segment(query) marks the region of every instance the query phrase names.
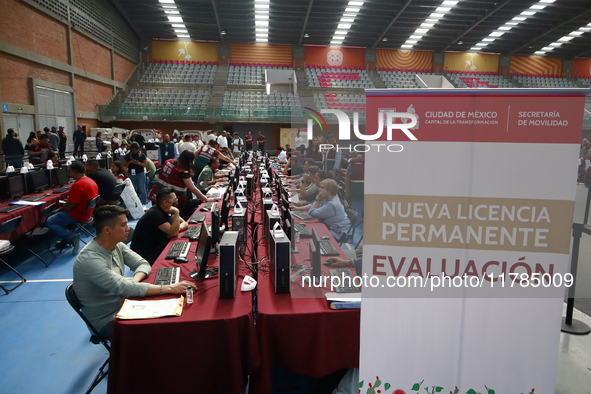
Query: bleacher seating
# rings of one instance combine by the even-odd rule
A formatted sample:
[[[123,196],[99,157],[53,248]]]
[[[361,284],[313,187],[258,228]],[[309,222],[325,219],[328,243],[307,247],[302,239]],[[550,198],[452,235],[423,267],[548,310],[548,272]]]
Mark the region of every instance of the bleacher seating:
[[[366,107],[366,100],[365,95],[330,94],[320,94],[314,93],[314,100],[316,108],[321,109],[338,109],[348,113],[358,112],[361,113],[365,113]]]
[[[299,95],[296,93],[274,93],[268,94],[265,92],[261,92],[225,91],[223,98],[223,108],[241,108],[245,107],[250,108],[296,108],[301,109],[301,104]]]
[[[525,87],[532,88],[574,88],[579,87],[571,81],[566,78],[563,78],[557,75],[549,75],[527,74],[513,74],[514,78],[521,84]]]
[[[195,62],[184,62],[172,63],[152,62],[141,78],[140,82],[145,83],[184,84],[213,84],[217,69],[217,65],[211,62],[206,62],[207,64]]]
[[[228,71],[228,78],[227,83],[230,85],[257,85],[261,86],[265,84],[265,77],[264,73],[266,69],[279,70],[292,70],[292,68],[288,66],[275,64],[247,64],[240,63],[236,64],[230,64]]]
[[[125,101],[123,105],[132,106],[148,106],[189,107],[206,108],[209,100],[210,92],[206,90],[174,89],[132,89]]]
[[[340,67],[326,68],[313,66],[306,68],[306,72],[308,81],[310,87],[331,88],[375,88],[374,84],[365,70],[359,69],[349,69]]]
[[[514,86],[512,83],[499,74],[491,72],[447,72],[446,76],[454,85],[460,88],[513,88]]]
[[[578,82],[583,85],[587,87],[591,87],[591,77],[587,77],[583,78],[578,78],[577,81]]]
[[[383,70],[377,71],[380,77],[384,82],[387,88],[419,88],[418,84],[415,81],[415,74],[432,74],[431,70],[389,70]]]

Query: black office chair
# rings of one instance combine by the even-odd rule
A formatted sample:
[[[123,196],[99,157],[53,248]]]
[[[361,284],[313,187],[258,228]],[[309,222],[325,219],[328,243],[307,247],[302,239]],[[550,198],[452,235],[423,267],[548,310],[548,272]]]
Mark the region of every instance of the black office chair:
[[[26,280],[19,272],[5,261],[2,257],[13,252],[15,248],[14,244],[10,244],[6,249],[0,251],[0,261],[19,276],[22,280],[20,282],[11,288],[7,288],[0,284],[0,288],[5,291],[6,294],[8,294],[25,282]],[[22,215],[9,220],[0,225],[0,235],[11,233],[17,229],[20,224],[22,220]]]
[[[45,245],[38,241],[39,238],[44,238],[47,240],[46,234],[49,232],[49,228],[43,226],[48,217],[50,216],[53,211],[55,207],[55,203],[49,205],[42,210],[39,216],[39,220],[37,226],[30,231],[24,234],[27,240],[31,240],[42,246],[51,253],[56,259],[57,257],[51,249],[49,242]],[[27,242],[24,243],[25,248],[39,259],[48,267],[52,263],[47,263],[42,257],[30,248]]]
[[[114,205],[119,205],[119,201],[124,188],[126,187],[125,183],[121,183],[123,184],[119,184],[114,187],[110,197],[109,198],[107,202],[107,204]]]
[[[81,310],[83,306],[77,297],[73,287],[73,282],[67,286],[65,292],[66,298],[70,305],[83,320],[91,333],[90,341],[94,344],[102,344],[110,354],[110,348],[108,339],[101,337],[96,329],[83,314]],[[88,394],[108,375],[108,370],[105,370],[109,361],[109,357],[99,369],[99,370],[86,392]]]

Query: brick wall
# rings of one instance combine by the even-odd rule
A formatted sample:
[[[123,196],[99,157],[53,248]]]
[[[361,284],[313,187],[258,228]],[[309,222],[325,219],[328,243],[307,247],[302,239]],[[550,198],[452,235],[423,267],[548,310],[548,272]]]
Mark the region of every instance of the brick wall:
[[[123,84],[127,79],[136,66],[136,64],[122,57],[117,54],[114,55],[115,73],[115,80]]]
[[[33,105],[33,99],[31,89],[29,83],[29,78],[33,78],[69,86],[69,74],[47,67],[5,54],[0,53],[0,85],[2,89],[2,100],[6,103],[15,103]]]
[[[2,34],[0,40],[16,46],[62,62],[67,63],[67,50],[66,27],[48,16],[21,2],[16,0],[0,0],[0,26],[2,26]]]
[[[73,60],[74,66],[110,79],[111,77],[110,50],[100,45],[95,43],[84,36],[76,32],[72,32],[72,44]]]
[[[83,78],[76,76],[75,79],[75,87],[76,107],[77,111],[81,111],[98,112],[97,105],[104,105],[109,101],[112,95],[112,88],[109,86]]]

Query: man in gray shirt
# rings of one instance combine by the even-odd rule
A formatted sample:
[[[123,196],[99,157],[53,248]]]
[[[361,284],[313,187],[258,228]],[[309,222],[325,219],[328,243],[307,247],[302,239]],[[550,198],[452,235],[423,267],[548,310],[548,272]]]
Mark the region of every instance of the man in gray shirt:
[[[134,297],[156,296],[168,294],[184,294],[188,286],[196,288],[191,282],[183,281],[173,285],[155,285],[141,282],[150,275],[151,268],[147,261],[127,247],[123,242],[127,239],[129,229],[127,221],[127,210],[118,206],[108,205],[94,209],[94,219],[97,235],[79,254],[74,264],[73,271],[73,286],[78,298],[83,306],[82,311],[103,338],[110,338],[115,315],[121,307],[125,298]],[[125,264],[135,273],[133,278],[124,278]]]

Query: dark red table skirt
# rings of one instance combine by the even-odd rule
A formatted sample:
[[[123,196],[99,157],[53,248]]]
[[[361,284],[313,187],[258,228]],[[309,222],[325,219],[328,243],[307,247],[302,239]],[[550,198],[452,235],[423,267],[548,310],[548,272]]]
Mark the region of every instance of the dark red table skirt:
[[[271,374],[271,367],[284,367],[294,372],[316,377],[320,377],[343,368],[359,367],[360,314],[360,310],[331,310],[323,295],[328,289],[305,289],[298,285],[292,285],[292,294],[276,294],[272,283],[268,274],[260,273],[258,277],[258,304],[257,327],[261,359],[261,366],[250,378],[250,393],[269,393],[272,387]],[[311,238],[302,238],[298,244],[299,253],[292,255],[292,265],[310,257],[308,243]],[[309,230],[315,227],[319,236],[330,235],[327,227],[316,220],[306,221]],[[267,255],[265,243],[262,242],[258,249],[260,258]],[[328,275],[328,267],[322,265],[322,275]],[[331,240],[339,251],[338,244],[331,236]],[[329,257],[321,257],[322,264]],[[302,222],[294,217],[295,223]],[[341,251],[341,258],[347,258]]]
[[[9,234],[3,234],[0,239],[9,240],[12,242],[16,241],[19,237],[33,229],[38,224],[40,212],[48,205],[59,202],[59,200],[66,200],[70,190],[57,194],[53,194],[51,189],[42,193],[28,194],[22,198],[32,197],[49,193],[51,193],[42,199],[45,204],[37,206],[29,206],[7,213],[0,213],[0,224],[1,224],[13,218],[22,216],[22,220],[18,228],[13,232]],[[1,209],[8,206],[10,202],[3,202],[0,206]]]

